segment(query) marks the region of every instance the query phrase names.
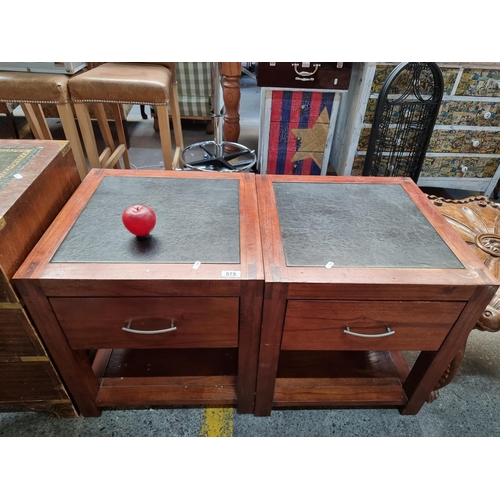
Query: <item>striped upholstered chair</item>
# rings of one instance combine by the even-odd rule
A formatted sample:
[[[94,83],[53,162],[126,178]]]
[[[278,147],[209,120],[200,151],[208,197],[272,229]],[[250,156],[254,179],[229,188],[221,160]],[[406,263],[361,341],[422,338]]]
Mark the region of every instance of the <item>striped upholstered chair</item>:
[[[182,119],[203,120],[207,122],[207,133],[213,133],[212,118],[212,105],[213,97],[211,75],[210,62],[176,62],[175,67],[178,89],[180,114]],[[151,109],[154,120],[154,126],[156,131],[158,126],[154,108]]]

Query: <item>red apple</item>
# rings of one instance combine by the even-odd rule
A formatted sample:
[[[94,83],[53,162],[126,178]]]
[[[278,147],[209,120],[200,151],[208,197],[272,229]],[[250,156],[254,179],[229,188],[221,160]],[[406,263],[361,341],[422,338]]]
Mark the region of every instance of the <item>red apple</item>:
[[[156,215],[154,211],[151,207],[137,204],[127,207],[122,214],[122,220],[124,225],[128,231],[140,238],[144,238],[148,236],[155,226],[156,222]]]

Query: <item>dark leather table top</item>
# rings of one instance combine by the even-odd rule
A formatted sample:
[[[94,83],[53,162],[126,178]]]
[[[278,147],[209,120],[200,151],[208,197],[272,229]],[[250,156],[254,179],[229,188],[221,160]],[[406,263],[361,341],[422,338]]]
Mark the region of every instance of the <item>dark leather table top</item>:
[[[192,263],[199,261],[203,263],[240,263],[239,210],[239,180],[219,179],[154,178],[134,177],[105,177],[102,181],[53,257],[51,262],[113,262]],[[128,232],[122,224],[121,216],[126,207],[135,204],[144,204],[153,208],[157,216],[157,223],[148,239],[140,240]]]
[[[324,266],[331,262],[337,267],[428,268],[464,268],[459,261],[401,186],[347,183],[294,183],[281,182],[273,183],[279,217],[287,266]]]
[[[12,180],[12,176],[19,174],[25,166],[27,166],[32,159],[42,148],[40,147],[33,147],[14,145],[0,145],[0,191]]]

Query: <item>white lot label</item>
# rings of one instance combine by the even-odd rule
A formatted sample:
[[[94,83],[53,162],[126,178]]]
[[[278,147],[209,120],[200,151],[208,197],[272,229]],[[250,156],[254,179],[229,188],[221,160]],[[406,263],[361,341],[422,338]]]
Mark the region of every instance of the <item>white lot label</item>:
[[[222,271],[222,277],[229,278],[237,278],[241,277],[241,271]]]

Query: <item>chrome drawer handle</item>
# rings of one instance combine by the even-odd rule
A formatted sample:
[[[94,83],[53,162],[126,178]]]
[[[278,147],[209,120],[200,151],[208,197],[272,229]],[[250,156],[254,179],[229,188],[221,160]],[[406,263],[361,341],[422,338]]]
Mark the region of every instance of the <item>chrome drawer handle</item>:
[[[314,78],[307,78],[295,77],[295,80],[302,81],[314,81]]]
[[[376,338],[389,336],[395,334],[395,331],[390,329],[391,328],[387,327],[387,332],[382,333],[378,334],[364,334],[351,331],[349,327],[345,327],[347,328],[344,331],[344,333],[354,336],[360,337],[371,338]]]
[[[176,330],[177,328],[173,322],[173,320],[170,327],[170,328],[158,330],[138,330],[130,328],[131,322],[131,320],[129,320],[126,327],[122,327],[123,332],[124,331],[130,333],[142,334],[151,335],[171,332]]]
[[[292,63],[292,67],[293,66],[295,71],[297,74],[298,75],[302,77],[309,77],[315,74],[320,66],[322,66],[319,64],[314,64],[314,71],[310,72],[304,71],[298,71],[297,68],[300,65],[297,63]]]

